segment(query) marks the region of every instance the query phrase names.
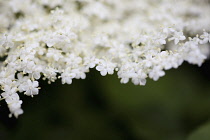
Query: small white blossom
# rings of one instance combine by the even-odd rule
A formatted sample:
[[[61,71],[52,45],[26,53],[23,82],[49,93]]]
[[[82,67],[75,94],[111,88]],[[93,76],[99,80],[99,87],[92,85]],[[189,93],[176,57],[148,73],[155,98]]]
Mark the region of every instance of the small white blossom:
[[[204,32],[203,35],[200,36],[201,39],[204,39],[200,41],[201,44],[205,44],[209,42],[210,42],[210,34],[206,32]]]
[[[22,64],[22,68],[21,68],[24,74],[25,73],[32,73],[36,66],[34,62],[35,61],[31,61],[23,60],[21,64]]]
[[[96,70],[100,71],[100,74],[103,76],[107,75],[107,72],[109,74],[113,74],[114,72],[114,70],[116,66],[117,65],[111,62],[109,62],[105,60],[100,60],[98,66],[96,66]]]
[[[93,68],[95,67],[98,62],[98,60],[93,56],[89,57],[85,57],[84,60],[84,66],[86,66],[86,69]]]
[[[17,83],[18,87],[18,91],[21,92],[25,91],[25,90],[24,87],[25,89],[25,84],[26,84],[29,78],[28,76],[24,76],[23,73],[18,73],[17,76],[18,80]]]
[[[33,96],[38,94],[39,91],[38,86],[38,84],[39,86],[38,81],[32,81],[28,79],[24,86],[22,87],[25,92],[24,94],[30,96],[32,96],[33,98]]]
[[[161,77],[165,75],[165,73],[162,69],[161,67],[157,66],[155,66],[149,73],[149,77],[153,79],[155,81],[156,81]]]
[[[76,73],[73,72],[69,70],[65,70],[61,75],[62,76],[60,76],[62,80],[62,84],[66,84],[64,83],[71,84],[72,83],[72,79],[76,77]]]
[[[172,40],[174,40],[174,43],[177,44],[178,44],[180,40],[185,40],[186,38],[183,34],[183,32],[179,32],[175,31],[173,37],[169,38],[170,42]]]
[[[91,2],[93,3],[89,3],[83,10],[83,12],[89,16],[96,16],[102,19],[106,19],[110,13],[108,8],[100,2]]]
[[[53,58],[53,60],[57,61],[63,57],[61,54],[61,51],[53,48],[49,48],[51,49],[48,49],[48,51],[46,55],[47,57],[52,58]]]
[[[19,95],[16,93],[17,89],[18,88],[13,87],[15,88],[11,88],[10,86],[6,85],[5,84],[4,91],[6,91],[1,94],[2,96],[5,100],[8,105],[9,109],[12,114],[10,114],[10,118],[13,113],[16,118],[23,113],[23,110],[21,108],[22,100],[19,99]]]
[[[0,47],[3,47],[7,49],[9,48],[13,48],[14,46],[14,44],[12,40],[14,38],[12,36],[7,34],[2,34],[4,35],[0,35]]]
[[[134,74],[136,75],[132,77],[132,82],[136,85],[145,85],[146,83],[147,74],[141,69],[139,70]]]

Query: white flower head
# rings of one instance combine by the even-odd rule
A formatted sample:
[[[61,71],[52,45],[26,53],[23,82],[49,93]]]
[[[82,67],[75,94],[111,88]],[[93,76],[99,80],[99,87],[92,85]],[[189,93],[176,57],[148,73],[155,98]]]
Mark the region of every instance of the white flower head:
[[[210,15],[210,8],[209,4],[206,0],[199,4],[193,0],[178,1],[168,0],[102,0],[24,0],[7,0],[1,1],[0,8],[0,16],[1,20],[0,25],[0,86],[3,92],[0,95],[0,100],[5,100],[12,115],[16,117],[24,112],[21,108],[22,101],[19,97],[19,94],[23,93],[28,96],[33,96],[39,93],[39,85],[38,80],[47,80],[49,84],[60,78],[63,84],[72,84],[73,79],[85,79],[88,72],[93,68],[100,72],[103,77],[116,71],[121,83],[128,83],[130,81],[136,85],[145,85],[148,77],[156,81],[165,74],[165,70],[173,68],[178,68],[184,61],[201,66],[203,62],[207,59],[209,52],[210,32]]]

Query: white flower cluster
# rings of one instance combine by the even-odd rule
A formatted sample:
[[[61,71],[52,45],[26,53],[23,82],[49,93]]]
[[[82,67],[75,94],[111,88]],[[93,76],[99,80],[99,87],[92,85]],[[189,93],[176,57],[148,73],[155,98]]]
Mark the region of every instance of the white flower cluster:
[[[0,0],[0,81],[1,93],[0,100],[5,100],[9,107],[11,114],[17,117],[24,112],[21,108],[22,103],[18,94],[24,94],[32,97],[38,94],[39,90],[39,85],[38,80],[41,78],[53,83],[56,79],[61,78],[62,83],[71,84],[73,79],[86,79],[86,74],[90,68],[95,68],[104,76],[108,74],[112,74],[116,71],[120,79],[121,83],[126,83],[130,80],[136,85],[145,85],[148,77],[156,81],[165,74],[164,70],[176,68],[186,61],[192,64],[196,64],[200,66],[204,61],[209,53],[210,32],[210,7],[208,1],[204,0],[198,1],[194,0],[111,0],[14,0]]]

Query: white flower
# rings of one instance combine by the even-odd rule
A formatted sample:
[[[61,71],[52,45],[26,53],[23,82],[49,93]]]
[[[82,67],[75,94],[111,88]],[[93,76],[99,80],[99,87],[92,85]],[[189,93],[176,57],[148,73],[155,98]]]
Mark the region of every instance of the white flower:
[[[165,73],[162,69],[161,67],[157,66],[155,66],[149,73],[149,77],[155,81],[156,81],[160,78],[158,77],[161,77],[165,75]]]
[[[53,48],[49,48],[47,53],[46,56],[50,58],[52,58],[56,61],[57,61],[63,57],[61,54],[61,51]]]
[[[68,70],[67,70],[63,72],[60,77],[62,78],[62,84],[66,84],[64,83],[71,84],[72,83],[72,79],[76,77],[76,73],[74,73]]]
[[[0,36],[0,47],[3,47],[7,49],[9,48],[13,48],[14,46],[14,44],[12,40],[14,38],[12,36],[7,34],[4,34]]]
[[[103,76],[107,75],[107,72],[109,74],[113,74],[114,72],[114,70],[116,66],[117,65],[113,63],[105,60],[100,60],[98,66],[96,66],[96,70],[100,71],[100,74]]]
[[[166,38],[167,36],[161,33],[160,33],[155,36],[158,38],[155,39],[155,43],[158,44],[162,45],[166,44]]]
[[[204,32],[203,35],[200,36],[201,39],[204,39],[200,41],[201,44],[205,44],[209,42],[210,42],[210,34],[206,32]]]
[[[137,71],[135,75],[135,76],[132,77],[132,82],[136,85],[145,85],[146,84],[146,80],[147,74],[143,71],[141,70],[143,69],[141,69]]]
[[[178,44],[180,40],[185,40],[186,38],[183,34],[183,32],[179,32],[175,31],[173,37],[169,38],[169,41],[174,40],[174,43],[177,44]]]
[[[96,46],[97,45],[103,47],[110,47],[110,42],[108,36],[109,35],[103,34],[98,34],[100,35],[96,35],[93,39],[93,40]]]
[[[109,11],[107,7],[100,2],[93,2],[89,4],[83,9],[83,12],[89,16],[96,16],[102,19],[104,19],[108,18],[108,16],[112,13],[109,13]]]
[[[98,62],[98,60],[93,56],[87,56],[89,57],[85,57],[84,60],[84,66],[87,66],[85,67],[86,69],[93,68],[94,68]]]
[[[114,56],[121,59],[122,58],[126,57],[127,56],[127,52],[130,50],[127,48],[126,48],[124,44],[119,44],[116,42],[112,42],[111,47],[109,50],[109,53]]]
[[[77,56],[74,54],[67,54],[65,58],[64,57],[64,61],[68,67],[75,68],[76,66],[76,68],[81,64],[82,60],[82,58],[78,56]]]
[[[168,35],[176,31],[172,28],[170,27],[164,27],[162,31],[164,34]]]
[[[38,79],[36,80],[40,79],[41,75],[40,73],[44,70],[43,69],[41,66],[36,66],[32,73],[29,74],[29,76],[33,79],[31,80]]]
[[[30,96],[34,97],[33,96],[33,95],[37,95],[39,91],[38,86],[39,85],[38,81],[32,81],[28,79],[24,86],[23,87],[24,92],[25,90],[24,94]]]
[[[31,61],[23,60],[21,64],[22,64],[22,68],[21,68],[24,74],[25,73],[32,73],[36,66],[34,62],[35,61]]]
[[[19,95],[16,93],[17,89],[18,88],[11,88],[10,86],[6,85],[5,84],[4,91],[6,91],[2,93],[2,96],[5,100],[8,105],[9,109],[12,114],[10,114],[10,118],[13,113],[16,118],[23,113],[23,110],[21,108],[22,100],[19,99]]]
[[[25,85],[29,79],[29,77],[28,76],[24,76],[22,73],[18,73],[17,76],[18,80],[17,83],[19,92],[23,92],[25,89],[24,90],[25,86]]]
[[[56,75],[57,75],[58,70],[52,67],[45,67],[42,72],[43,72],[44,78],[43,77],[44,81],[46,79],[48,79],[50,84],[50,82],[55,82],[56,78],[57,79]]]

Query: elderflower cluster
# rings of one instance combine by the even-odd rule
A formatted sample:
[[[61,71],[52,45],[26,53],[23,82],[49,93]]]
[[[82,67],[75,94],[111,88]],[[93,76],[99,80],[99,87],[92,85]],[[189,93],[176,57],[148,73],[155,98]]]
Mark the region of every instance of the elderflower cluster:
[[[12,115],[17,117],[24,112],[21,108],[22,100],[18,97],[21,93],[32,97],[38,94],[40,89],[38,80],[41,78],[51,83],[60,78],[62,83],[71,84],[73,79],[86,79],[86,73],[90,71],[90,68],[95,68],[103,76],[116,72],[122,84],[131,81],[136,85],[145,85],[147,77],[156,80],[165,75],[165,70],[178,67],[185,61],[200,66],[207,57],[209,53],[210,32],[210,8],[209,1],[205,0],[102,0],[4,0],[0,0],[0,85],[2,92],[0,95],[0,100],[5,100]]]

